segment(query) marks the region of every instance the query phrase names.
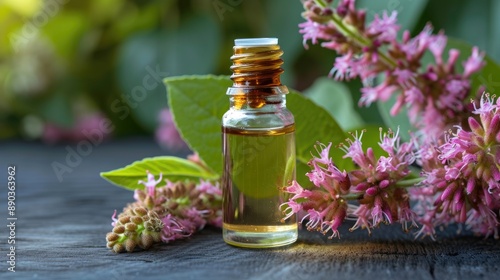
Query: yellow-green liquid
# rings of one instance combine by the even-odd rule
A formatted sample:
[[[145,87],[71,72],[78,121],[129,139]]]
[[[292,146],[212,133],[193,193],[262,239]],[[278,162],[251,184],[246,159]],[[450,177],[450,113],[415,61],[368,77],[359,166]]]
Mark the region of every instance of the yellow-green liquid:
[[[284,215],[278,206],[287,201],[288,196],[281,190],[295,179],[295,150],[294,125],[272,130],[250,130],[224,129],[224,161],[225,169],[222,183],[224,192],[223,219],[223,233],[224,239],[227,243],[238,246],[259,248],[280,246],[292,243],[297,239],[297,225],[295,216],[283,222]]]

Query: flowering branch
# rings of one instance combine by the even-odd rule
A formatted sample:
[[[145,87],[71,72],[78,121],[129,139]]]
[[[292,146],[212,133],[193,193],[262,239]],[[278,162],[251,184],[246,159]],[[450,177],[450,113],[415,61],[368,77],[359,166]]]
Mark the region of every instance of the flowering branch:
[[[218,227],[222,227],[221,190],[217,184],[213,184],[207,181],[201,181],[197,184],[180,182],[174,183],[167,181],[165,186],[157,187],[162,181],[162,176],[156,180],[153,174],[147,173],[148,181],[138,181],[145,186],[145,190],[137,189],[134,194],[135,202],[126,206],[117,219],[113,214],[113,231],[107,234],[107,247],[118,253],[125,251],[132,252],[137,246],[146,250],[155,243],[163,242],[168,243],[174,240],[185,238],[202,229],[207,224]]]
[[[308,20],[299,25],[304,38],[304,45],[310,40],[315,45],[322,39],[321,46],[335,51],[339,54],[330,73],[336,80],[348,80],[359,77],[363,83],[360,105],[369,105],[377,100],[386,101],[394,94],[399,93],[396,102],[391,110],[391,114],[396,115],[406,103],[411,123],[425,135],[425,139],[436,139],[442,136],[443,132],[468,117],[467,100],[470,90],[470,76],[482,69],[484,53],[480,53],[477,48],[473,48],[471,57],[463,63],[464,69],[463,73],[457,73],[456,65],[460,51],[451,49],[446,62],[443,58],[447,37],[441,32],[436,35],[432,35],[432,27],[429,23],[420,34],[412,38],[409,31],[404,31],[401,42],[396,39],[400,27],[397,23],[397,12],[385,13],[381,16],[376,15],[374,20],[369,24],[365,24],[366,12],[355,8],[355,0],[340,0],[336,8],[329,6],[334,1],[312,0],[303,0],[305,11],[302,15]],[[435,58],[435,64],[429,64],[425,70],[421,70],[423,57],[428,49]],[[373,80],[378,77],[385,77],[380,85],[373,85]]]
[[[329,155],[332,143],[327,146],[321,144],[317,146],[319,156],[312,159],[309,163],[312,170],[307,175],[314,186],[311,190],[303,189],[296,181],[284,190],[293,195],[285,205],[287,206],[284,212],[288,217],[302,211],[308,212],[302,220],[309,219],[306,225],[309,230],[315,230],[325,233],[332,230],[331,238],[339,236],[338,228],[345,219],[355,219],[357,223],[350,229],[365,228],[369,231],[383,223],[387,224],[395,222],[401,222],[405,230],[412,226],[416,226],[414,213],[410,208],[406,180],[410,174],[410,165],[416,160],[417,156],[413,151],[413,142],[400,144],[399,135],[391,131],[385,133],[381,132],[381,140],[378,145],[386,152],[386,156],[375,157],[372,148],[368,148],[365,152],[362,148],[362,135],[352,135],[353,139],[347,139],[347,145],[342,145],[341,149],[346,153],[344,158],[350,158],[359,168],[349,172],[339,170],[335,165]],[[351,199],[356,199],[360,205],[348,204]]]
[[[296,182],[286,188],[291,197],[283,206],[286,217],[303,212],[307,228],[325,233],[332,231],[330,238],[339,236],[338,227],[347,219],[357,220],[351,230],[364,227],[370,231],[382,223],[401,222],[404,230],[422,225],[416,236],[434,235],[436,227],[454,222],[465,223],[470,230],[481,235],[498,237],[500,200],[500,102],[485,94],[474,102],[468,103],[471,86],[470,77],[484,66],[484,54],[474,47],[471,55],[463,64],[463,73],[457,73],[458,50],[450,49],[447,62],[443,58],[447,38],[443,32],[433,36],[430,23],[413,39],[408,31],[404,31],[401,42],[396,39],[400,27],[397,23],[397,13],[377,15],[371,23],[365,24],[366,12],[355,8],[355,0],[339,0],[336,7],[330,7],[333,1],[315,0],[302,0],[305,10],[303,14],[307,21],[299,25],[306,49],[308,40],[315,44],[322,40],[321,46],[336,51],[339,55],[330,74],[335,80],[348,80],[360,77],[363,83],[360,105],[368,105],[377,100],[385,101],[397,93],[397,100],[390,113],[396,115],[403,105],[407,105],[409,120],[418,130],[409,142],[401,144],[398,131],[381,134],[379,145],[387,155],[376,158],[371,147],[363,151],[361,140],[363,133],[354,135],[339,147],[346,153],[344,157],[353,161],[357,169],[348,172],[339,170],[329,156],[331,145],[317,145],[318,156],[314,156],[309,163],[312,169],[307,175],[314,186],[310,189],[304,189]],[[410,164],[422,167],[421,178],[410,178]],[[424,53],[429,49],[435,61],[422,70]],[[381,84],[375,86],[373,82],[378,77],[385,77]],[[414,209],[410,209],[410,199],[417,201]],[[350,200],[357,200],[357,204],[351,204]]]

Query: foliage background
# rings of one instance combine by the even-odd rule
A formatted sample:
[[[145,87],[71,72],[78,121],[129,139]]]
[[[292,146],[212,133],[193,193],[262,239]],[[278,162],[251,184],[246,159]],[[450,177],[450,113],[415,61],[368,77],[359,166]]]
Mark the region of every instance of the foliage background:
[[[0,0],[0,138],[41,138],[48,123],[63,129],[70,129],[84,116],[99,113],[114,124],[114,135],[118,137],[141,134],[152,134],[158,124],[158,112],[167,106],[164,85],[159,82],[145,89],[147,97],[137,102],[130,98],[137,87],[143,87],[143,79],[156,69],[163,76],[174,76],[188,74],[230,74],[229,70],[233,39],[247,37],[278,37],[284,51],[285,71],[283,82],[290,87],[303,91],[328,109],[346,130],[368,125],[383,126],[383,117],[379,112],[379,106],[359,109],[355,104],[359,98],[359,81],[340,84],[324,78],[331,69],[334,58],[333,52],[314,46],[304,49],[297,25],[304,20],[299,16],[303,9],[299,0],[92,0],[85,1],[67,0]],[[496,61],[500,61],[500,0],[442,0],[438,1],[418,0],[357,0],[358,6],[368,9],[368,20],[384,10],[398,10],[401,25],[415,34],[428,22],[432,22],[436,30],[445,29],[446,34],[478,46]],[[490,83],[491,94],[500,94],[500,76],[481,77]],[[333,97],[332,91],[339,93]]]

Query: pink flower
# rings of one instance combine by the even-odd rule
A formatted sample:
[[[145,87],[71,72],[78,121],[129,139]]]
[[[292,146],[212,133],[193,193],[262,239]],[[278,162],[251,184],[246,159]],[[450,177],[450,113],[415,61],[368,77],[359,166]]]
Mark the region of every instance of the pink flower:
[[[303,34],[303,44],[306,49],[308,48],[307,41],[311,40],[312,44],[316,44],[318,43],[318,39],[327,40],[331,40],[332,36],[330,34],[330,27],[325,25],[320,24],[311,20],[299,24],[300,29],[299,33]]]
[[[185,238],[191,235],[193,233],[191,232],[185,232],[185,230],[181,224],[177,220],[173,215],[169,214],[166,215],[166,216],[161,219],[164,224],[164,226],[162,232],[161,238],[163,242],[168,243],[174,240]]]
[[[196,189],[202,193],[204,193],[212,195],[220,196],[222,195],[222,191],[220,187],[219,188],[219,183],[216,183],[215,185],[208,181],[201,180],[199,184],[196,187]]]
[[[439,34],[435,36],[429,36],[429,49],[434,56],[436,60],[437,64],[442,64],[442,59],[443,53],[447,43],[447,37],[442,33]]]
[[[412,88],[416,81],[415,76],[416,78],[416,73],[408,69],[403,69],[395,68],[392,74],[396,77],[396,79],[397,83],[401,85],[406,89]]]
[[[335,60],[334,66],[331,71],[329,75],[333,77],[334,77],[335,80],[349,80],[357,76],[356,67],[358,67],[354,64],[356,63],[351,53],[345,54],[347,55],[337,57]]]
[[[397,86],[387,84],[386,82],[375,87],[370,87],[366,86],[361,89],[362,95],[360,100],[359,103],[363,105],[369,105],[375,101],[379,100],[383,101],[387,101],[393,93],[397,90]]]
[[[485,65],[484,58],[484,52],[479,53],[479,49],[477,47],[473,47],[471,56],[468,59],[464,64],[464,77],[468,77],[472,74],[478,71]]]
[[[138,183],[144,185],[147,191],[148,195],[152,197],[153,199],[155,196],[155,191],[156,185],[162,181],[162,175],[160,172],[159,179],[157,180],[155,180],[155,178],[153,174],[148,171],[147,172],[147,181],[139,180]]]
[[[384,11],[382,17],[376,14],[374,19],[368,27],[367,31],[369,34],[377,36],[377,40],[384,42],[391,42],[395,40],[400,27],[397,23],[397,11],[393,11],[389,17],[387,11]]]
[[[115,217],[117,216],[117,212],[115,209],[114,212],[112,216],[111,217],[112,221],[111,226],[113,227],[117,224],[115,223],[119,220]]]

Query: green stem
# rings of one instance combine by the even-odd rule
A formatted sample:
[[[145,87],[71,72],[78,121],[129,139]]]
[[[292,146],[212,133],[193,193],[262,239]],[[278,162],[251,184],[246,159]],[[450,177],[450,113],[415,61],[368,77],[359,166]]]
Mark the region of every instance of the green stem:
[[[351,25],[346,25],[342,20],[337,14],[333,13],[331,19],[335,26],[345,37],[350,38],[361,47],[371,47],[374,43],[368,38],[367,38],[358,32],[353,32],[353,29],[356,29],[356,27]],[[378,55],[385,64],[391,67],[396,67],[397,63],[386,54],[381,52],[377,50]],[[322,8],[326,8],[327,4],[322,0],[315,0],[316,4]]]
[[[401,187],[413,187],[414,185],[419,183],[422,182],[423,178],[412,178],[414,179],[409,179],[400,181],[395,184],[396,186]]]
[[[359,199],[363,197],[362,196],[361,194],[351,194],[353,193],[341,196],[342,199],[347,200],[354,201]]]

